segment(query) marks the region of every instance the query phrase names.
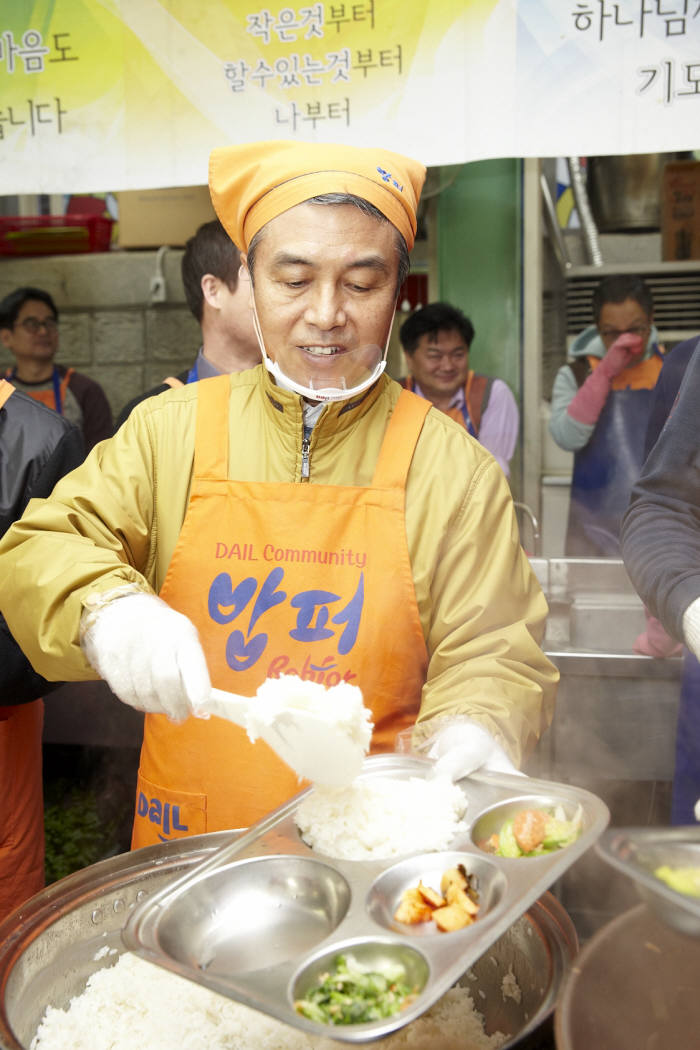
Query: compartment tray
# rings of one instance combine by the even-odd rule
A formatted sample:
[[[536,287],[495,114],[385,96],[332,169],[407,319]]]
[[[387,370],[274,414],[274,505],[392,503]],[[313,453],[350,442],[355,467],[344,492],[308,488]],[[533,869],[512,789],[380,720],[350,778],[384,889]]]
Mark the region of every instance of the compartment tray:
[[[409,1023],[425,1011],[594,843],[609,822],[606,804],[590,792],[568,785],[517,776],[479,773],[458,782],[468,802],[461,829],[446,850],[370,861],[337,860],[314,851],[303,842],[294,819],[299,803],[313,787],[297,795],[191,871],[146,900],[133,911],[122,935],[126,947],[155,963],[302,1030],[348,1042],[363,1042],[378,1038]],[[370,962],[385,957],[401,960],[424,987],[399,1014],[379,1020],[351,1025],[322,1025],[308,1019],[294,1010],[294,998],[326,961],[346,949]],[[584,814],[581,836],[572,844],[546,856],[509,859],[487,854],[472,840],[475,825],[488,830],[514,809],[561,804],[570,816],[579,804]],[[473,926],[451,933],[438,932],[432,923],[408,927],[392,919],[401,890],[422,880],[434,887],[441,871],[459,862],[477,875],[482,908]],[[390,754],[366,758],[360,777],[425,778],[433,762],[410,756]]]

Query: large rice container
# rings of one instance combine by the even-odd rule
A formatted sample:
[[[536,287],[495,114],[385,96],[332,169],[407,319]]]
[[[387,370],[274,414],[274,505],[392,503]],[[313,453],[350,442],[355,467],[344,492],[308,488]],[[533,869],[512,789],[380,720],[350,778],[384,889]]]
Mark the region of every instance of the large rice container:
[[[113,964],[124,950],[120,934],[127,917],[138,902],[177,878],[241,832],[218,832],[146,848],[104,860],[53,884],[26,903],[0,926],[0,1050],[27,1050],[47,1005],[63,1007],[83,991],[89,976],[98,969]],[[551,1029],[553,1011],[562,979],[578,948],[575,930],[567,913],[550,893],[546,893],[474,964],[461,980],[467,983],[488,1033],[498,1030],[509,1034],[505,1047],[536,1047]],[[517,995],[503,992],[515,978]],[[141,1045],[133,1050],[149,1050]]]

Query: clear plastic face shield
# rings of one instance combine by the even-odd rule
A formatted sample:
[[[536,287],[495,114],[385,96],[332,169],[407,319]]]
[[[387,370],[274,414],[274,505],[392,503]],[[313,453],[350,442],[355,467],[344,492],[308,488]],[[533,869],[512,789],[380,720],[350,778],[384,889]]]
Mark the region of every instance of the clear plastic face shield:
[[[292,391],[311,401],[326,402],[347,400],[364,391],[377,381],[384,371],[395,313],[394,307],[383,348],[379,345],[371,344],[348,350],[331,346],[301,348],[292,363],[288,363],[284,372],[279,363],[270,359],[266,349],[257,313],[253,291],[253,307],[254,323],[265,366],[281,387]]]

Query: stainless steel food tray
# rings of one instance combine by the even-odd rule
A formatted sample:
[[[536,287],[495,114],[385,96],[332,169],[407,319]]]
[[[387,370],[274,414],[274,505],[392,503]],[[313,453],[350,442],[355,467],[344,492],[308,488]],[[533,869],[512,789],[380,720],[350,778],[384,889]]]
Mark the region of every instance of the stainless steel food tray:
[[[414,1020],[433,1004],[566,869],[592,845],[609,822],[607,806],[593,794],[572,786],[516,776],[476,774],[458,782],[468,802],[462,828],[446,850],[371,861],[339,861],[312,850],[302,840],[294,819],[303,791],[183,877],[148,898],[134,910],[122,934],[125,946],[143,957],[211,989],[308,1032],[354,1043],[374,1040]],[[410,982],[422,990],[399,1014],[375,1022],[331,1026],[319,1025],[296,1012],[294,1005],[340,952],[350,952],[362,962],[373,966],[386,959],[403,962]],[[410,927],[392,919],[403,890],[422,882],[439,888],[442,872],[460,862],[478,878],[480,913],[474,925],[454,933],[439,933],[432,922]],[[550,855],[513,859],[495,857],[476,846],[521,808],[561,805],[569,818],[580,804],[583,812],[583,830],[577,842]],[[433,767],[430,761],[391,753],[366,759],[360,777],[424,778]]]
[[[634,881],[639,895],[667,925],[690,936],[700,936],[700,899],[676,891],[654,875],[655,869],[661,865],[676,867],[700,867],[700,828],[692,825],[672,828],[618,828],[607,831],[597,845],[598,853],[604,860]]]

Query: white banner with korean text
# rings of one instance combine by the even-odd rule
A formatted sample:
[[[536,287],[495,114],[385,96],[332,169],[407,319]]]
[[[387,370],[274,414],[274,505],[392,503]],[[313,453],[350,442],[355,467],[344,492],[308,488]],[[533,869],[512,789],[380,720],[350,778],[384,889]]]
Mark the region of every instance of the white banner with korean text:
[[[251,0],[3,0],[0,21],[0,194],[90,192],[204,184],[209,152],[215,146],[258,139],[283,138],[386,146],[436,166],[489,158],[663,152],[698,148],[700,140],[700,0],[412,0],[348,0],[265,7]]]

